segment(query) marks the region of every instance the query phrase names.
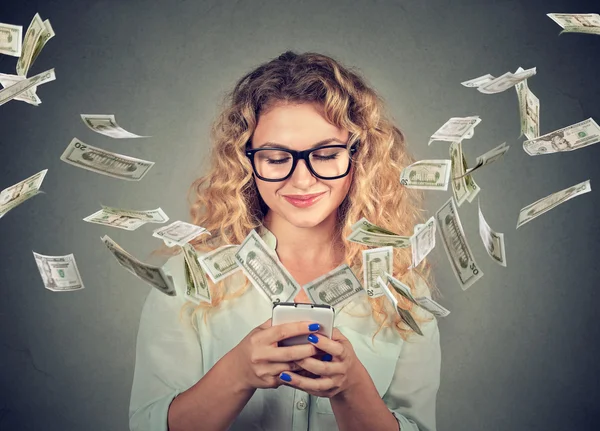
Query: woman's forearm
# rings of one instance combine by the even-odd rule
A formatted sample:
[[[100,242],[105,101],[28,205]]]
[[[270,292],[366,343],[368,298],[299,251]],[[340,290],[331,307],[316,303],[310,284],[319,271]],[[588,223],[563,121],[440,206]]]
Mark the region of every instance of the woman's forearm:
[[[234,377],[235,364],[231,363],[231,355],[226,355],[217,362],[196,384],[175,398],[170,405],[168,413],[168,431],[217,431],[226,430],[233,422],[252,396],[256,390],[244,388]]]

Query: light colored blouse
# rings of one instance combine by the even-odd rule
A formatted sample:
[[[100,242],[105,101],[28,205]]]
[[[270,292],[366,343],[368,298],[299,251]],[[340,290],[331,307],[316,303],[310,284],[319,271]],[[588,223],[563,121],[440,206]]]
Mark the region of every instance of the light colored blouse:
[[[165,269],[173,278],[177,296],[171,297],[151,288],[142,309],[136,349],[136,359],[129,411],[130,431],[167,431],[167,413],[170,404],[175,397],[192,386],[229,351],[233,348],[253,329],[271,317],[272,307],[251,284],[241,297],[223,303],[209,315],[207,326],[202,320],[202,312],[197,313],[199,334],[184,320],[179,321],[179,313],[183,304],[186,285],[183,254],[178,254],[165,263]],[[438,325],[435,317],[420,327],[425,336],[413,335],[406,342],[391,328],[383,328],[372,341],[372,337],[379,326],[371,316],[371,309],[366,295],[361,295],[336,312],[334,325],[350,341],[357,356],[370,375],[377,390],[387,406],[397,419],[402,431],[436,431],[436,397],[440,381],[441,356]],[[235,431],[334,431],[338,429],[329,399],[310,395],[303,391],[283,385],[275,389],[257,389],[229,429]],[[246,277],[239,270],[226,279],[225,288],[233,292],[243,285]],[[257,232],[273,250],[276,246],[276,237],[262,225]],[[417,296],[430,296],[425,284],[421,284],[422,291],[417,291]]]

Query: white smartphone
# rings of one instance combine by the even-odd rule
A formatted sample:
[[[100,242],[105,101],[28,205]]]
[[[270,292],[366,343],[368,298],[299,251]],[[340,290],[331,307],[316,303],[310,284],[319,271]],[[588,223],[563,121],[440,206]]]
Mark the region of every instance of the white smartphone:
[[[303,321],[308,321],[320,324],[320,329],[315,333],[324,335],[331,338],[334,325],[334,308],[328,305],[324,305],[307,303],[282,302],[274,304],[272,311],[272,326],[288,323]],[[308,334],[304,335],[296,336],[278,342],[278,346],[289,346],[309,343],[307,339]]]

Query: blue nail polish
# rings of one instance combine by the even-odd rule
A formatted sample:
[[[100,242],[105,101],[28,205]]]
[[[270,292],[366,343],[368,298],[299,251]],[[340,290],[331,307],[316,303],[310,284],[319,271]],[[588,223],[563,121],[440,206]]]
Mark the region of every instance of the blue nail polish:
[[[291,381],[291,376],[289,374],[285,373],[281,373],[280,375],[280,379],[284,381],[289,382]]]
[[[318,338],[316,335],[312,334],[308,335],[308,341],[310,341],[312,343],[317,343],[319,339]]]
[[[310,331],[316,331],[320,329],[320,327],[319,323],[313,323],[308,326],[308,327]]]
[[[320,359],[323,361],[327,361],[328,362],[332,360],[332,355],[327,353],[328,354],[322,355],[324,356]]]

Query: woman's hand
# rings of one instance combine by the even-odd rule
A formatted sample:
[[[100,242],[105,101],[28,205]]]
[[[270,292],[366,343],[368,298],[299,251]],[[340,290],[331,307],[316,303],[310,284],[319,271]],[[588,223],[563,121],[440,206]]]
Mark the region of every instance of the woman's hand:
[[[278,342],[287,338],[300,335],[306,335],[316,332],[319,328],[318,324],[313,328],[308,327],[314,322],[296,322],[271,326],[271,318],[255,328],[235,347],[228,354],[233,368],[232,372],[242,384],[243,388],[248,390],[260,388],[276,388],[285,382],[278,378],[282,372],[301,371],[301,367],[293,361],[299,361],[317,354],[317,348],[311,344],[307,344],[292,346],[278,347]]]
[[[308,337],[311,345],[326,353],[319,359],[308,357],[294,361],[303,369],[313,374],[318,378],[311,378],[292,371],[283,373],[280,378],[285,384],[302,390],[314,396],[330,398],[354,388],[358,387],[363,383],[369,381],[370,377],[363,365],[357,357],[350,342],[338,329],[334,327],[331,339],[321,335],[312,334]]]

